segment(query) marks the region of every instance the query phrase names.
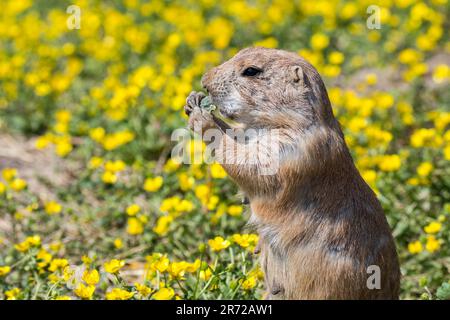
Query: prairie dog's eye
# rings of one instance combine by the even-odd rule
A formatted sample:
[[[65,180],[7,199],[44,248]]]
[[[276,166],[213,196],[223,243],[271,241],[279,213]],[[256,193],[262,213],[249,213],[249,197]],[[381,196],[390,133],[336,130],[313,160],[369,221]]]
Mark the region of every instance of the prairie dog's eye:
[[[250,77],[255,76],[260,73],[262,72],[262,70],[256,67],[249,67],[245,69],[242,74],[244,76]]]

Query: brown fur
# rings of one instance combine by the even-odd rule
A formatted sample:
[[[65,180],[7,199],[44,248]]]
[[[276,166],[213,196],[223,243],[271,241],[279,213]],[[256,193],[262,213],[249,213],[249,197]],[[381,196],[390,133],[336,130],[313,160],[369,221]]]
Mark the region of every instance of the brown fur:
[[[242,160],[258,152],[265,152],[270,155],[270,145],[264,150],[245,149],[227,135],[223,135],[222,147],[216,155],[220,163],[237,149],[238,164],[222,164],[227,172],[249,197],[252,215],[250,221],[260,233],[261,264],[264,272],[269,299],[398,299],[400,273],[395,245],[383,211],[374,193],[364,181],[355,167],[338,122],[334,117],[326,89],[319,74],[309,63],[296,54],[280,50],[260,48],[248,48],[241,51],[233,58],[205,74],[202,80],[203,85],[223,114],[244,124],[246,128],[265,129],[279,129],[281,133],[277,142],[282,151],[280,167],[276,175],[258,175],[258,165],[251,165]],[[202,130],[216,126],[210,116],[198,107],[203,94],[193,92],[188,99],[186,109],[190,117],[191,129],[198,124]],[[368,289],[366,283],[369,276],[366,269],[370,265],[378,265],[381,270],[381,289]],[[261,68],[263,72],[253,77],[244,77],[242,71],[251,66]]]

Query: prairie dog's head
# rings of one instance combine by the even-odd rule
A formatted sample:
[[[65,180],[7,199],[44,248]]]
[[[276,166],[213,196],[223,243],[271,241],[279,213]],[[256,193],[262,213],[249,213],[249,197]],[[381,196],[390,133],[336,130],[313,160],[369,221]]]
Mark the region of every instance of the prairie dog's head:
[[[221,113],[225,116],[251,127],[264,128],[287,127],[296,127],[301,130],[305,130],[312,125],[326,124],[332,125],[334,119],[326,90],[321,78],[313,66],[304,59],[295,53],[279,50],[256,47],[242,50],[229,60],[207,72],[202,79],[202,85],[209,93],[214,104],[218,106]]]

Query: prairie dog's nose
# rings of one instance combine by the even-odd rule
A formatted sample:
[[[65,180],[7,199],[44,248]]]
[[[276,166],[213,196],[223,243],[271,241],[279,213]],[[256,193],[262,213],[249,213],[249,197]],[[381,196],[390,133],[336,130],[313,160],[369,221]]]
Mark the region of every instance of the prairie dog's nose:
[[[209,93],[211,90],[211,86],[214,80],[213,80],[215,75],[217,72],[217,68],[212,68],[202,76],[201,83],[204,89]]]

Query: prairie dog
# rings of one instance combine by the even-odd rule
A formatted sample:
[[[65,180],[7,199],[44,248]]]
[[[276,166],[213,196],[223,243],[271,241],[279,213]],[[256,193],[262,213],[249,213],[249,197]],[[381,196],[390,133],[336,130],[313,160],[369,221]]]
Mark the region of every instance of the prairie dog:
[[[258,174],[258,162],[247,162],[256,154],[262,152],[271,157],[271,145],[260,144],[257,151],[252,149],[253,144],[247,144],[245,149],[227,134],[222,135],[222,145],[215,153],[218,161],[249,198],[251,211],[250,224],[254,225],[260,236],[260,261],[264,273],[268,299],[398,299],[400,275],[397,253],[391,232],[381,206],[374,193],[361,177],[354,164],[339,124],[334,116],[325,86],[319,74],[313,66],[295,53],[280,50],[257,47],[243,49],[231,59],[207,72],[202,79],[202,84],[222,115],[239,122],[247,129],[262,130],[279,130],[275,141],[279,151],[276,156],[279,166],[275,174],[268,175]],[[217,121],[199,106],[204,94],[193,91],[187,99],[185,110],[189,116],[189,126],[194,130],[200,132],[217,127]],[[379,288],[368,285],[369,277],[379,271]],[[226,163],[227,156],[238,150],[235,163]]]

